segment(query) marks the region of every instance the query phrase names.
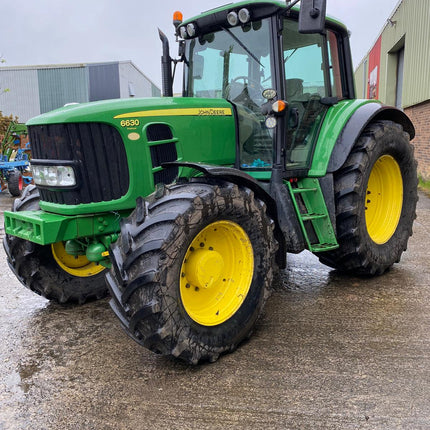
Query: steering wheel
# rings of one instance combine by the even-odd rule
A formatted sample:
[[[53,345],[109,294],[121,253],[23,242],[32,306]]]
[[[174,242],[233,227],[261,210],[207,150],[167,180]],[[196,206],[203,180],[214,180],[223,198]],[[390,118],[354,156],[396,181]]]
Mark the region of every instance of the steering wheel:
[[[242,76],[237,76],[233,78],[228,86],[228,93],[232,96],[231,99],[235,99],[246,89],[251,100],[257,105],[261,105],[264,100],[262,96],[263,87],[262,87],[260,82],[254,79],[249,79],[249,77],[244,75],[240,75]],[[240,85],[239,81],[243,81],[242,87],[239,91],[236,87],[234,91],[236,93],[233,97],[231,93],[234,86]]]

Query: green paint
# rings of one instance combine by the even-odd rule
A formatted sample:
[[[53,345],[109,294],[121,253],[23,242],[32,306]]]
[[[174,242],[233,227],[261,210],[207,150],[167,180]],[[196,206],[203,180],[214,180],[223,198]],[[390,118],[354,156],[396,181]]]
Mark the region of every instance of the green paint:
[[[135,208],[136,197],[149,195],[155,188],[153,174],[162,168],[152,166],[150,146],[168,143],[175,143],[179,160],[194,162],[206,162],[219,165],[233,165],[235,160],[235,123],[230,104],[225,99],[183,98],[148,98],[146,99],[131,99],[103,101],[68,106],[31,119],[26,125],[90,122],[99,122],[113,125],[119,132],[124,142],[130,174],[130,187],[126,195],[117,200],[105,202],[73,205],[65,205],[40,201],[41,210],[66,215],[87,214],[110,211],[114,206],[116,211]],[[154,142],[148,142],[146,131],[148,126],[155,123],[169,126],[173,135],[173,139]],[[126,120],[138,120],[138,126],[124,126]],[[224,109],[230,110],[231,115],[217,115]],[[189,115],[190,109],[196,111],[196,115]]]
[[[326,115],[319,133],[310,170],[308,174],[309,177],[323,177],[326,173],[328,164],[334,147],[347,122],[355,111],[362,106],[369,103],[379,103],[374,100],[358,100],[344,100],[331,107],[328,111]]]
[[[31,211],[13,212],[5,211],[4,215],[5,221],[5,230],[6,234],[19,237],[23,239],[43,245],[85,237],[93,237],[104,236],[120,232],[120,220],[124,217],[129,215],[130,211],[79,216],[67,216],[41,211]]]
[[[326,251],[338,248],[336,237],[333,226],[332,226],[324,198],[318,179],[314,178],[302,178],[297,183],[297,187],[293,187],[290,182],[286,182],[291,195],[294,206],[309,250],[313,252],[319,252]],[[317,242],[312,242],[310,238],[308,229],[312,227],[318,240]],[[300,197],[306,210],[300,208],[304,206],[297,204]]]

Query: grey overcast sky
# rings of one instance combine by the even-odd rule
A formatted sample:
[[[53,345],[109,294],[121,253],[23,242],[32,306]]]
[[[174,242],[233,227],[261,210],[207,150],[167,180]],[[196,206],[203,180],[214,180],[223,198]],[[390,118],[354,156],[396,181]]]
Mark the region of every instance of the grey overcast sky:
[[[161,88],[160,69],[161,44],[158,37],[157,26],[170,38],[171,56],[176,56],[177,48],[174,43],[172,17],[174,10],[182,10],[185,20],[201,12],[229,2],[228,0],[158,0],[153,1],[141,0],[129,0],[125,1],[113,0],[10,0],[1,2],[0,53],[6,61],[5,66],[98,62],[124,60],[131,60],[150,79]],[[399,0],[327,0],[327,13],[345,23],[351,32],[351,42],[354,66],[357,66],[374,42]]]

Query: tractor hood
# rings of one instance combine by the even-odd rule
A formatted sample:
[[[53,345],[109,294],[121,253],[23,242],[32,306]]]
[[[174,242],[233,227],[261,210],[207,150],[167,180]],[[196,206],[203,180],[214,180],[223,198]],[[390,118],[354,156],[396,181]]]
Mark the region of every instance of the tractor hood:
[[[113,119],[137,117],[164,116],[232,116],[231,105],[224,100],[216,99],[159,97],[161,98],[148,98],[118,99],[84,103],[73,103],[30,119],[27,123],[28,126],[37,125],[66,123],[79,122],[103,122],[111,124]],[[195,111],[183,111],[184,108],[198,109]],[[171,110],[168,114],[165,110]]]
[[[179,172],[161,167],[164,162],[177,161],[201,162],[227,166],[234,166],[236,154],[236,123],[232,104],[222,99],[190,98],[144,98],[137,99],[112,100],[70,105],[31,119],[28,123],[35,164],[44,165],[56,163],[75,166],[77,183],[73,189],[46,188],[41,190],[41,208],[47,211],[64,214],[89,213],[108,210],[113,200],[119,209],[134,208],[136,197],[150,194],[157,183],[171,183]],[[121,184],[115,192],[111,192],[116,183]]]

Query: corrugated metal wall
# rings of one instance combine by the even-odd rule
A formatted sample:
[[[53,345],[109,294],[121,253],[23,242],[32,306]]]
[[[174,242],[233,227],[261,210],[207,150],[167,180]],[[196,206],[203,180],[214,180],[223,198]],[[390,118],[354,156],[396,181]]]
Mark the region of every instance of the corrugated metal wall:
[[[40,98],[40,113],[44,113],[65,105],[67,103],[77,102],[79,103],[89,101],[88,96],[88,71],[87,67],[83,66],[82,67],[48,68],[37,69]]]
[[[398,62],[397,54],[404,47],[404,65],[402,102],[403,108],[418,104],[430,99],[430,0],[403,0],[382,31],[379,94],[380,100],[387,104],[395,105],[396,99],[397,68]],[[364,73],[363,69],[367,56],[356,70],[355,75],[357,90],[357,95],[361,94]]]
[[[430,0],[404,0],[391,18],[391,23],[386,26],[382,34],[381,79],[381,88],[385,89],[384,99],[391,104],[395,101],[393,93],[393,77],[397,63],[392,56],[404,45],[405,52],[403,90],[403,107],[411,106],[430,99],[430,81],[429,77],[430,65]]]
[[[24,122],[37,115],[63,106],[67,103],[76,102],[82,102],[130,97],[132,92],[136,97],[143,97],[160,96],[161,92],[132,62],[111,62],[107,63],[53,66],[46,66],[0,67],[0,88],[7,88],[11,90],[0,95],[0,110],[6,115],[17,115],[20,121]]]
[[[96,64],[88,66],[89,72],[89,101],[105,100],[110,99],[120,98],[119,72],[118,61],[113,63],[105,64]]]
[[[2,68],[0,71],[0,85],[1,89],[9,89],[9,91],[0,95],[0,110],[4,115],[8,115],[12,114],[18,116],[20,121],[24,121],[36,115],[40,114],[39,91],[37,70],[19,69],[10,68],[8,69]]]

